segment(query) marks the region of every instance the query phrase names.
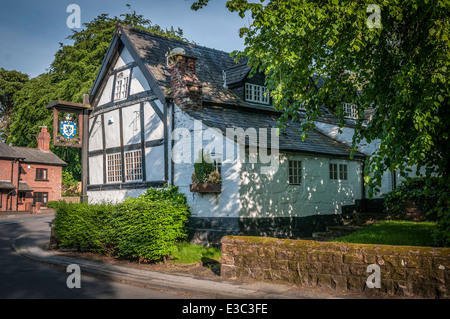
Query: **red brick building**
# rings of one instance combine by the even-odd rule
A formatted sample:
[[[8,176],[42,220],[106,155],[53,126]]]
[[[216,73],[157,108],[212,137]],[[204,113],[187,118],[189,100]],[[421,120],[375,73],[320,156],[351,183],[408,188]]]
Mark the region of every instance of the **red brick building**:
[[[44,126],[38,136],[38,148],[35,149],[31,148],[10,146],[0,142],[0,211],[31,211],[46,205],[49,201],[61,199],[62,166],[68,165],[49,150],[50,141],[51,137]]]

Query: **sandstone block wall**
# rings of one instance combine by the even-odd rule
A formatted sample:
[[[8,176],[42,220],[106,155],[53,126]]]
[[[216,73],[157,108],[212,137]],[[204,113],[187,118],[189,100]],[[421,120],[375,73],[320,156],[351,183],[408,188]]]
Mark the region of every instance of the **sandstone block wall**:
[[[226,278],[231,278],[235,277],[267,281],[276,281],[287,282],[304,285],[328,287],[340,290],[349,290],[371,294],[385,293],[408,297],[441,298],[450,298],[450,248],[440,248],[339,243],[269,238],[265,237],[225,236],[222,240],[222,258],[221,275]],[[366,283],[372,272],[367,272],[367,267],[372,264],[379,265],[381,288],[369,288]]]

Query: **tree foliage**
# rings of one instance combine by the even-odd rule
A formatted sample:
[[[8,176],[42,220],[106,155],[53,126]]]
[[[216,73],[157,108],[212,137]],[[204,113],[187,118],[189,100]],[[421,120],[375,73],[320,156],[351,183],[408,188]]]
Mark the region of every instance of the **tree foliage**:
[[[326,105],[338,116],[341,128],[344,124],[343,102],[356,104],[358,113],[352,150],[357,150],[360,143],[378,140],[380,144],[379,149],[367,159],[365,167],[365,180],[371,196],[380,189],[383,172],[397,170],[403,176],[410,175],[412,166],[425,173],[429,187],[433,173],[442,176],[450,183],[449,100],[448,72],[450,48],[449,33],[450,1],[410,0],[379,0],[375,9],[372,0],[354,1],[320,0],[262,1],[258,3],[242,0],[232,0],[225,3],[228,9],[239,14],[242,18],[251,17],[249,25],[240,29],[240,36],[244,38],[246,46],[243,52],[232,52],[236,59],[248,57],[253,72],[260,71],[265,73],[267,86],[274,100],[275,108],[284,111],[278,123],[281,129],[291,120],[297,120],[300,106],[306,107],[306,117],[301,124],[303,139],[314,126],[314,121],[321,115],[320,106]],[[321,90],[314,90],[311,81],[314,76],[323,78],[325,82]],[[371,108],[376,109],[367,127],[363,121],[365,111]],[[195,1],[192,8],[196,10],[207,4],[208,0]]]
[[[40,75],[26,83],[14,96],[15,103],[11,117],[11,125],[6,132],[7,142],[20,146],[37,147],[36,136],[40,131],[39,126],[46,125],[53,137],[53,113],[45,108],[48,103],[53,100],[62,100],[81,103],[83,95],[89,93],[118,23],[131,26],[161,35],[185,41],[182,29],[164,29],[157,25],[152,25],[150,20],[130,10],[131,12],[110,18],[108,14],[101,14],[88,23],[83,24],[83,29],[74,31],[68,38],[74,43],[66,46],[61,43],[48,72]],[[53,152],[69,164],[65,169],[70,172],[79,181],[81,174],[81,150],[76,148],[50,146]]]
[[[5,68],[0,68],[0,128],[3,138],[7,138],[7,134],[9,130],[10,118],[13,111],[14,104],[15,102],[13,98],[14,94],[20,90],[23,86],[29,79],[28,75],[22,73],[14,70],[9,71],[4,69]]]

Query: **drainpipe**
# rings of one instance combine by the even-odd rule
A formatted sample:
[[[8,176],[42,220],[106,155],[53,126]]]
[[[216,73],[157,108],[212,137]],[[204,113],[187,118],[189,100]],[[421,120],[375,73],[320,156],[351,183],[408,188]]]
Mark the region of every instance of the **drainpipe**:
[[[362,165],[361,180],[362,178],[361,185],[361,189],[362,193],[361,200],[361,212],[364,213],[365,211],[365,192],[364,177],[365,165],[365,161],[366,160],[362,161]]]
[[[18,212],[19,208],[18,210],[19,193],[20,174],[20,162],[21,161],[17,160],[18,168],[17,180],[17,184],[16,201],[16,209]]]
[[[168,157],[168,162],[169,160],[171,164],[170,181],[171,185],[174,185],[174,163],[172,159],[173,158],[173,154],[172,153],[174,145],[174,141],[172,138],[172,134],[174,130],[174,126],[175,122],[174,117],[174,109],[175,105],[173,101],[169,99],[168,99],[166,103],[171,109],[171,129],[170,127],[171,132],[168,132],[170,136],[171,145],[170,156],[170,160]],[[166,137],[169,138],[169,136]]]
[[[14,166],[14,162],[17,160],[11,160],[11,177],[10,179],[12,184],[14,185],[13,176]],[[12,208],[12,194],[13,190],[8,193],[8,195],[11,197],[10,202],[10,209],[9,209],[11,212]],[[7,198],[7,203],[8,201],[8,196]],[[17,187],[18,189],[18,184]]]

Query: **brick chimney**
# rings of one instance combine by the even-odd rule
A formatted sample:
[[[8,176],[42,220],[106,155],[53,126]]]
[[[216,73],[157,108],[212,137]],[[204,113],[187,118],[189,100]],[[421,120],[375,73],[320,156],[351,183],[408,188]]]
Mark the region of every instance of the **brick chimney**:
[[[180,49],[174,49],[170,58],[171,62],[170,66],[171,72],[171,81],[172,97],[177,105],[183,109],[188,109],[200,111],[202,108],[202,85],[196,75],[196,60],[197,58],[184,54],[184,50]]]
[[[38,145],[38,149],[48,152],[49,150],[51,137],[49,133],[47,131],[47,127],[43,126],[41,129],[41,131],[38,135],[37,137]]]

